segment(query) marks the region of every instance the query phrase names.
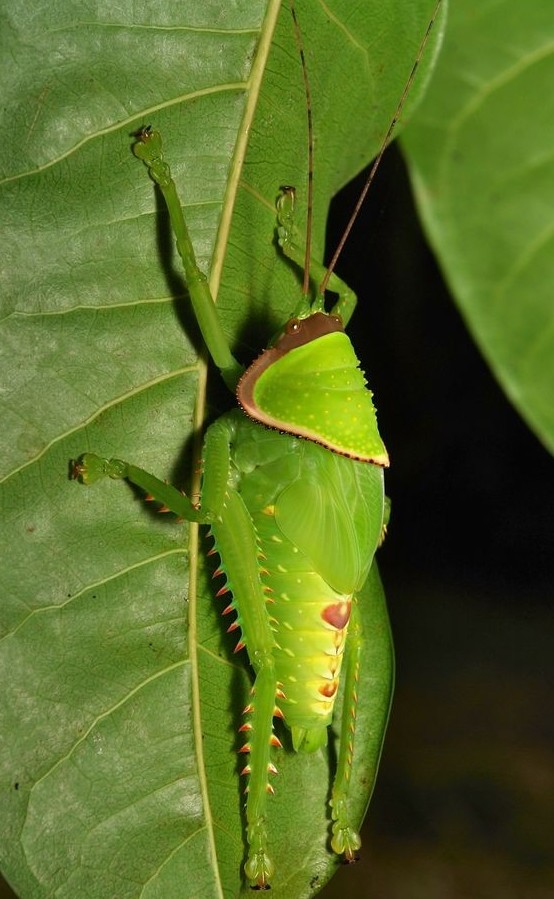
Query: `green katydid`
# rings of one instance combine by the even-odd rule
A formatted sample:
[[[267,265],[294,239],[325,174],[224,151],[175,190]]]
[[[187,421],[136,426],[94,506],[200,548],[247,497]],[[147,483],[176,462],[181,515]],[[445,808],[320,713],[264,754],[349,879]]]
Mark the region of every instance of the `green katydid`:
[[[294,190],[284,187],[277,204],[278,241],[286,257],[305,268],[304,290],[293,314],[269,346],[245,372],[230,350],[204,275],[199,268],[159,133],[148,127],[140,131],[134,149],[165,197],[192,304],[210,356],[242,407],[219,418],[206,432],[203,454],[203,478],[199,504],[135,465],[86,453],[74,466],[74,477],[89,485],[106,477],[128,480],[181,518],[209,526],[221,564],[217,572],[224,575],[231,600],[224,612],[236,614],[229,629],[241,632],[237,648],[246,648],[255,676],[251,699],[243,713],[246,792],[246,879],[255,889],[268,889],[275,870],[271,856],[270,775],[276,772],[271,749],[282,745],[274,730],[274,717],[285,718],[296,751],[315,752],[325,746],[338,688],[346,641],[350,645],[343,674],[345,695],[337,766],[330,798],[333,851],[351,862],[362,842],[348,805],[357,703],[356,690],[362,635],[356,597],[367,578],[387,521],[382,469],[388,465],[388,455],[379,434],[371,395],[345,329],[357,298],[336,275],[317,263],[295,241]],[[324,288],[339,295],[329,312],[325,310]],[[315,297],[308,292],[309,279],[323,282]],[[391,138],[392,124],[382,146]]]

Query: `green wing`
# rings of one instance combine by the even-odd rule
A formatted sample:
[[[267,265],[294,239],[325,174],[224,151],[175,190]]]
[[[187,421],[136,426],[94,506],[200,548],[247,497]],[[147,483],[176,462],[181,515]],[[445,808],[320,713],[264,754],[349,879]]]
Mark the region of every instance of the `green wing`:
[[[368,463],[354,461],[329,452],[317,445],[306,442],[303,446],[303,458],[298,479],[281,491],[275,505],[275,515],[278,526],[287,538],[308,556],[317,572],[338,592],[350,594],[362,586],[368,574],[381,534],[384,510],[384,481],[382,468]]]

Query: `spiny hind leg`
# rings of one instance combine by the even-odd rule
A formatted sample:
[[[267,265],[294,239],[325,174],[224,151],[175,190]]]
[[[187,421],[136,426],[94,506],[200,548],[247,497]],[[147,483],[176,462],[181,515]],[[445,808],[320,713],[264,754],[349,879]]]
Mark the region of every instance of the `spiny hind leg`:
[[[288,187],[283,189],[277,201],[277,231],[279,244],[284,254],[302,269],[304,265],[304,249],[296,241],[297,231],[294,220],[295,188]],[[338,299],[331,309],[331,313],[340,316],[345,327],[348,323],[354,311],[357,301],[356,295],[348,285],[334,273],[329,277],[328,290],[338,295]],[[310,257],[310,277],[316,284],[320,284],[326,274],[326,267]],[[321,308],[323,308],[323,298],[321,298]],[[313,307],[313,311],[317,311],[317,305]]]
[[[248,850],[245,865],[246,878],[253,889],[268,890],[275,869],[268,850],[267,816],[267,800],[273,789],[268,778],[277,771],[271,760],[272,747],[281,745],[273,730],[273,717],[282,715],[276,703],[282,694],[277,680],[274,657],[275,639],[267,604],[269,600],[263,581],[263,571],[256,531],[250,515],[240,494],[230,486],[228,472],[224,479],[225,494],[218,518],[211,524],[211,531],[221,562],[219,572],[226,577],[226,588],[234,597],[224,612],[236,612],[236,617],[228,631],[241,631],[237,648],[246,648],[255,676],[250,700],[245,710],[245,721],[239,730],[245,735],[245,742],[239,751],[248,756],[242,772],[246,777],[246,813]],[[208,472],[218,467],[212,464],[212,456],[225,456],[229,465],[231,443],[236,436],[236,418],[227,415],[208,428],[204,458],[205,471],[202,500],[210,506],[219,499],[223,472],[208,479]]]
[[[236,620],[231,623],[229,631],[242,630],[237,649],[246,648],[256,675],[250,699],[244,713],[247,718],[239,730],[245,735],[245,742],[239,751],[249,757],[241,773],[246,776],[246,831],[248,847],[244,873],[252,888],[260,890],[269,889],[274,867],[268,848],[267,815],[267,795],[274,792],[268,778],[277,771],[271,760],[271,747],[281,745],[273,732],[273,717],[281,714],[275,703],[281,692],[277,681],[273,651],[275,643],[269,614],[266,606],[267,598],[261,578],[261,570],[255,530],[250,516],[240,495],[229,487],[220,519],[214,522],[211,527],[216,549],[221,559],[220,572],[226,576],[227,588],[234,596],[225,613],[236,612]]]
[[[271,746],[282,746],[273,729],[273,717],[281,714],[275,702],[280,693],[276,679],[273,657],[260,660],[261,666],[257,672],[249,704],[246,709],[247,721],[239,730],[247,732],[247,742],[240,751],[249,753],[248,763],[241,773],[247,775],[248,781],[245,792],[247,796],[246,807],[248,854],[245,866],[245,873],[251,887],[258,890],[268,890],[274,873],[274,865],[268,850],[268,837],[266,821],[267,794],[273,794],[274,790],[269,781],[269,776],[278,772],[271,760]]]
[[[269,890],[275,867],[269,853],[267,825],[267,797],[274,792],[269,776],[278,772],[271,759],[272,746],[280,747],[281,743],[273,732],[273,718],[283,716],[276,703],[282,694],[277,680],[274,657],[274,638],[269,615],[266,606],[267,598],[261,582],[255,534],[251,519],[239,494],[231,489],[227,495],[222,520],[211,525],[216,547],[221,557],[221,569],[227,577],[227,584],[233,595],[233,600],[226,611],[236,610],[237,617],[229,629],[242,628],[238,648],[246,647],[255,675],[250,700],[244,712],[246,720],[239,730],[245,734],[246,741],[239,751],[248,755],[247,762],[241,772],[248,779],[245,791],[248,852],[245,867],[246,878],[253,889]]]
[[[358,686],[363,636],[361,621],[356,599],[353,596],[352,611],[348,633],[346,653],[343,667],[344,695],[337,770],[333,786],[330,804],[333,823],[331,845],[334,852],[343,856],[346,862],[356,861],[361,843],[361,838],[352,821],[350,807],[350,798],[354,744],[358,699]]]

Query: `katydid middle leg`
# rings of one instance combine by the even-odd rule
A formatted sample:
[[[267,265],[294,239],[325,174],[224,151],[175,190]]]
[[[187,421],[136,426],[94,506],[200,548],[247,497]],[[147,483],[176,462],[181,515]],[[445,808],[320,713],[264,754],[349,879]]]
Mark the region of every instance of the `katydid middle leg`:
[[[286,256],[303,269],[305,262],[303,248],[297,244],[295,238],[294,209],[295,193],[293,188],[284,188],[277,201],[277,229],[279,245]],[[348,323],[354,311],[357,301],[356,293],[334,273],[328,279],[328,289],[338,295],[338,299],[331,309],[331,314],[340,316],[345,328]],[[327,273],[327,267],[313,259],[309,258],[310,276],[315,282],[321,282]],[[324,311],[322,294],[311,306],[311,312]]]

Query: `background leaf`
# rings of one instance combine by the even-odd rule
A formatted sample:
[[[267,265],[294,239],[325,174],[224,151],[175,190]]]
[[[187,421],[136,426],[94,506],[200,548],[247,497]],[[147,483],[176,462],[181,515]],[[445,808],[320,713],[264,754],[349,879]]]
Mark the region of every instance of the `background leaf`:
[[[8,7],[3,35],[6,91],[3,166],[3,403],[2,512],[5,529],[2,616],[2,733],[9,746],[2,754],[2,866],[20,897],[235,896],[240,889],[244,848],[235,736],[249,676],[225,639],[194,537],[186,544],[182,528],[153,513],[123,484],[87,490],[68,480],[68,461],[89,449],[134,460],[156,473],[188,486],[192,449],[186,428],[203,417],[205,368],[197,362],[198,335],[188,310],[164,211],[156,208],[152,185],[129,149],[129,133],[149,120],[162,130],[202,267],[209,269],[226,328],[241,358],[250,359],[296,302],[297,274],[278,256],[273,242],[275,194],[280,183],[306,183],[305,103],[299,60],[288,10],[284,10],[267,60],[278,4],[194,3],[102,6],[62,2],[38,11],[14,2]],[[328,199],[375,151],[405,82],[433,3],[369,3],[358,9],[340,0],[323,8],[307,0],[298,5],[314,96],[317,177],[315,254],[320,254]],[[283,754],[277,800],[272,807],[278,868],[274,895],[313,895],[336,864],[326,853],[329,762]],[[359,814],[367,802],[378,760],[390,690],[390,645],[380,588],[372,582],[365,610],[371,628],[370,661],[362,685],[370,697],[362,723]],[[223,400],[213,393],[209,404],[217,409]],[[248,136],[248,161],[241,166]]]
[[[534,0],[522,10],[517,0],[498,0],[486,4],[465,0],[453,4],[445,44],[432,87],[403,141],[424,224],[441,266],[471,332],[504,390],[531,428],[550,450],[554,450],[554,415],[552,399],[554,384],[554,305],[551,298],[554,269],[552,211],[554,200],[554,168],[551,150],[554,138],[554,96],[549,87],[554,81],[552,5],[546,0]]]

